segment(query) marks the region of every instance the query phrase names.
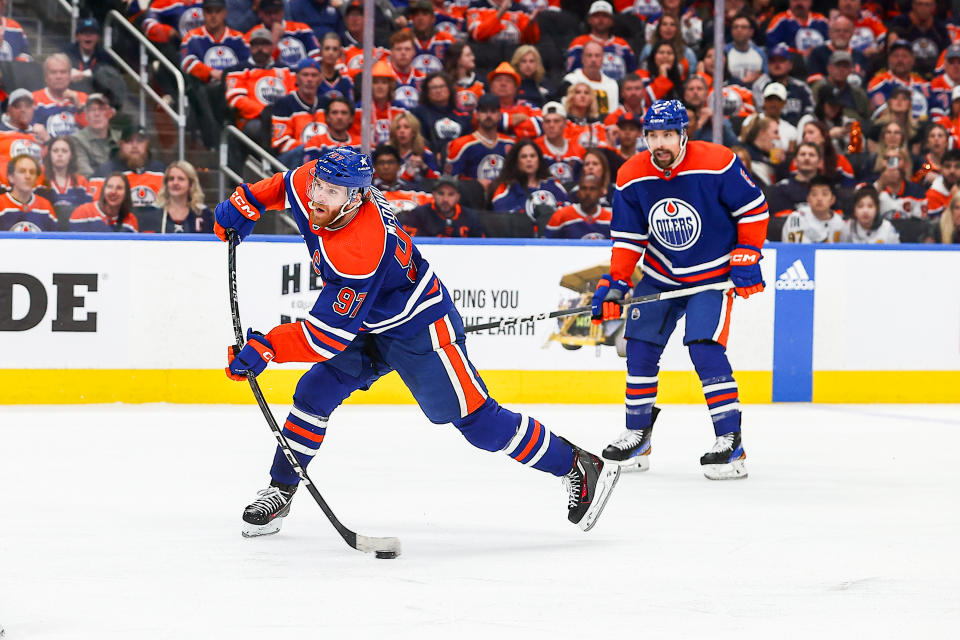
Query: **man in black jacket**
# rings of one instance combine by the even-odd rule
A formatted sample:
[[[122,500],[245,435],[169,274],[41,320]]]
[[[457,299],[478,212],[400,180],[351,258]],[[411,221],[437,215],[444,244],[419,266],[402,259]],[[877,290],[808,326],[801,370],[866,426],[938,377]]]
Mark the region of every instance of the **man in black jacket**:
[[[459,206],[460,196],[457,186],[458,181],[450,176],[441,176],[433,186],[433,203],[420,206],[402,215],[401,222],[405,230],[412,235],[434,237],[484,237],[485,233],[479,214],[475,211]]]

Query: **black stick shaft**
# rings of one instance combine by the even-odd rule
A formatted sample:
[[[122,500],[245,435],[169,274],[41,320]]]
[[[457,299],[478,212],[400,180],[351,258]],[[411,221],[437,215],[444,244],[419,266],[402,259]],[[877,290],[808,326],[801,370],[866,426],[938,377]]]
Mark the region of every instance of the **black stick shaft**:
[[[284,455],[333,526],[351,548],[358,549],[357,534],[342,524],[322,496],[296,458],[280,429],[266,401],[255,377],[252,373],[248,373],[247,378],[255,398],[268,424]],[[228,230],[228,264],[230,300],[233,326],[238,349],[243,347],[244,340],[239,311],[236,270],[236,256],[237,238],[234,230]]]
[[[486,323],[468,326],[463,329],[465,333],[475,332],[489,329],[502,328],[526,322],[531,322],[573,315],[579,315],[591,312],[592,306],[583,306],[568,309],[564,309],[521,317],[511,317]],[[623,307],[692,295],[703,291],[728,289],[733,287],[732,282],[722,282],[671,291],[667,291],[626,299],[620,303]]]

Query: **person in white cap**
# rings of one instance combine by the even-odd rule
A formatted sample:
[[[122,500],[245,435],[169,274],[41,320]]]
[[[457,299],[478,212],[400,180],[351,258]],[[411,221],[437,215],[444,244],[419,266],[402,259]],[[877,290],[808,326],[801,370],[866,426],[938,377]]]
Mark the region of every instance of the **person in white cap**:
[[[582,169],[583,158],[586,152],[576,139],[564,136],[568,123],[566,111],[562,104],[558,102],[548,102],[542,109],[544,134],[538,137],[534,141],[543,153],[544,161],[551,176],[564,184],[577,180]]]
[[[632,74],[637,69],[637,61],[635,53],[625,39],[612,35],[614,10],[611,4],[605,0],[597,0],[590,5],[587,17],[589,32],[574,39],[568,48],[567,69],[571,72],[583,66],[582,58],[583,48],[587,42],[594,41],[602,45],[604,52],[602,72],[615,80],[620,81],[628,74]]]
[[[771,82],[764,88],[763,93],[762,115],[778,123],[778,139],[774,141],[774,146],[788,153],[792,153],[798,144],[799,133],[797,128],[781,117],[787,98],[787,88],[779,82]],[[746,128],[757,115],[752,115],[743,120],[742,128]]]

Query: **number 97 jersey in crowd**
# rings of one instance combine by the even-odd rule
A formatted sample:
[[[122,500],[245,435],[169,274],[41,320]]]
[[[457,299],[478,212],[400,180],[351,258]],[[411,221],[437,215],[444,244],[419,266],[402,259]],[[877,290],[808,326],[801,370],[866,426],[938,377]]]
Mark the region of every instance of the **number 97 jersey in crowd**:
[[[447,314],[453,307],[451,298],[427,261],[422,257],[409,236],[397,223],[392,207],[375,187],[370,187],[371,198],[366,198],[355,217],[344,227],[334,231],[313,228],[309,219],[308,188],[312,180],[313,161],[298,168],[256,183],[239,187],[232,198],[235,203],[238,196],[260,211],[290,209],[307,246],[315,273],[322,278],[323,286],[307,319],[298,323],[299,327],[283,332],[285,345],[274,342],[279,361],[282,352],[284,361],[318,362],[327,360],[339,354],[361,333],[388,334],[397,337],[412,335]]]

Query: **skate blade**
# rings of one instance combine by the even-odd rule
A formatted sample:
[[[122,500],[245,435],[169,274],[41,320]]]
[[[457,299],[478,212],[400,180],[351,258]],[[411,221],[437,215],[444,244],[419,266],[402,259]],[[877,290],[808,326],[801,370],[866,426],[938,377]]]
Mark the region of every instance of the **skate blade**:
[[[705,477],[711,480],[723,480],[746,479],[748,475],[743,459],[726,464],[701,465]]]
[[[590,507],[577,525],[584,531],[589,531],[595,525],[607,502],[619,478],[621,471],[620,466],[615,464],[605,464],[600,477],[598,480],[596,496]]]
[[[645,455],[641,455],[621,461],[613,460],[607,458],[603,458],[605,462],[618,465],[622,472],[629,473],[648,471],[650,467],[649,454]]]
[[[275,534],[280,530],[282,518],[279,517],[264,525],[255,525],[244,521],[241,533],[244,538],[251,538]]]

